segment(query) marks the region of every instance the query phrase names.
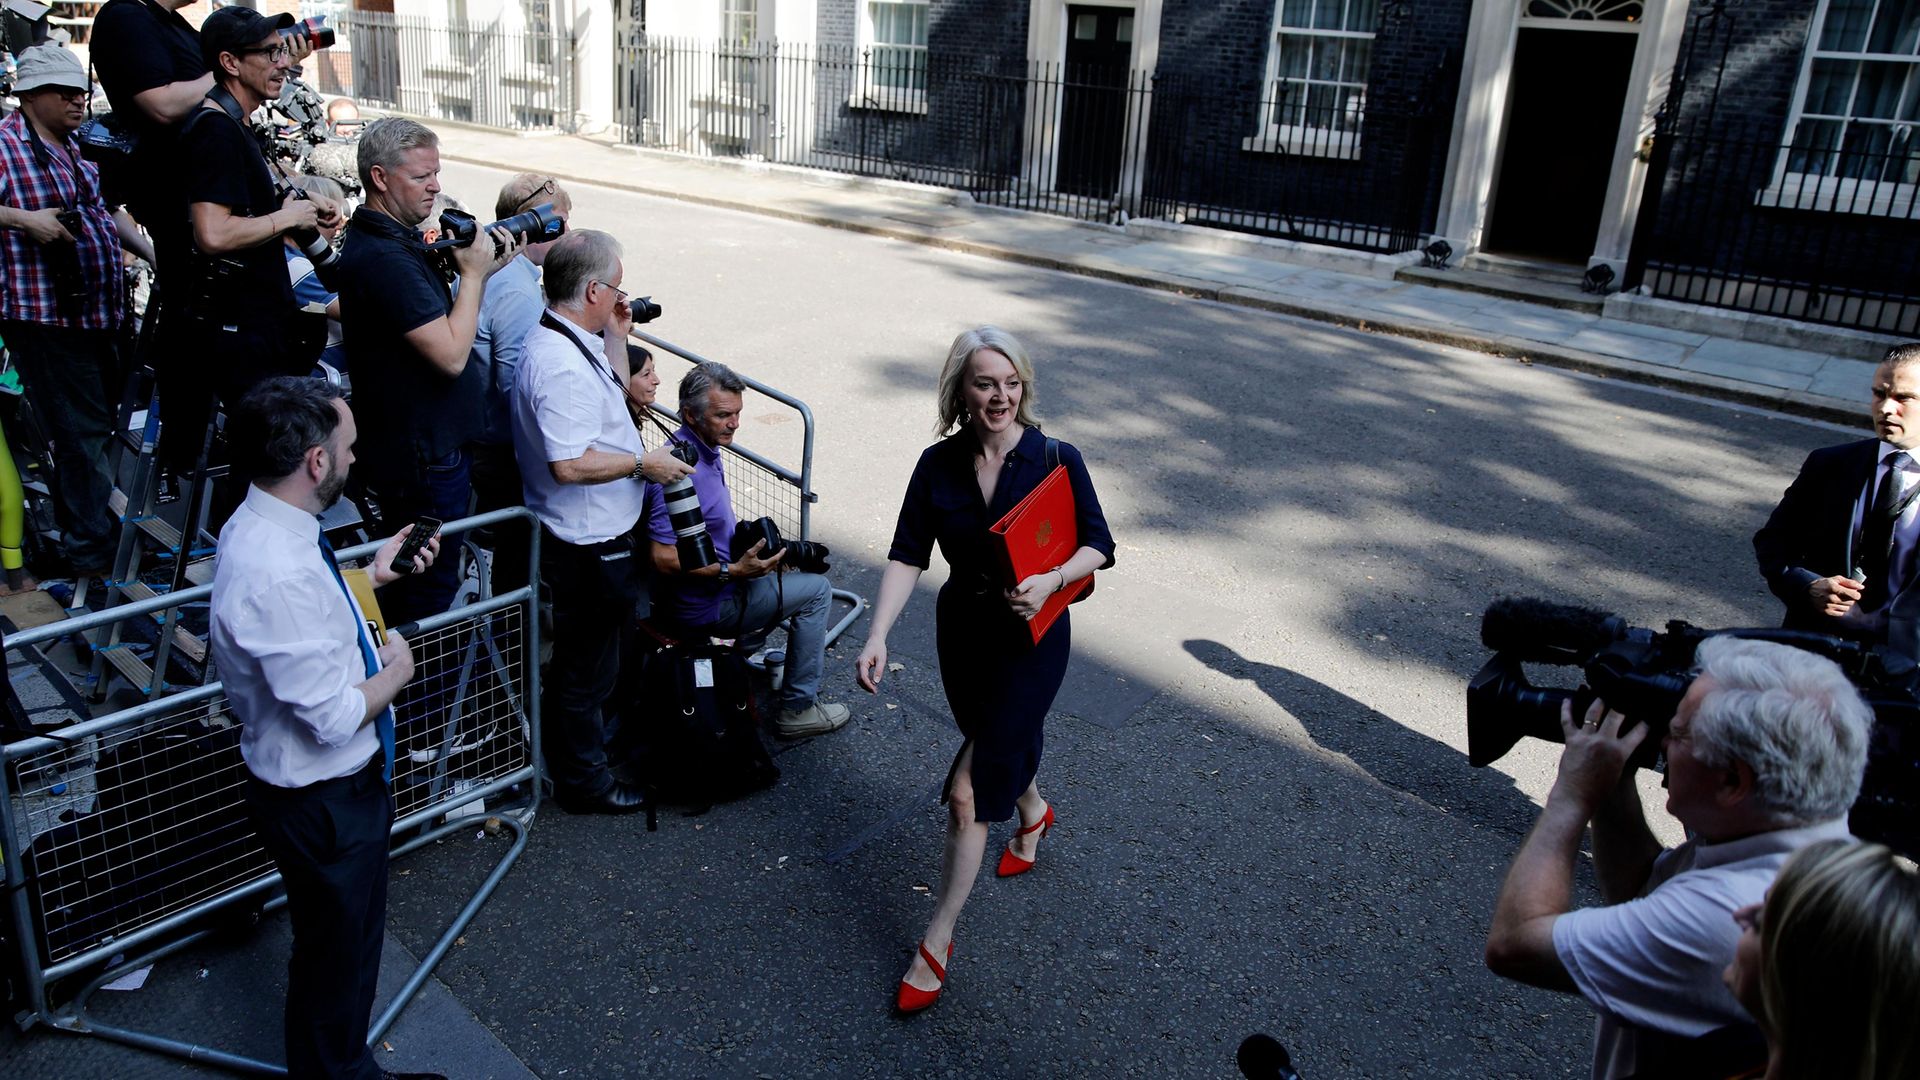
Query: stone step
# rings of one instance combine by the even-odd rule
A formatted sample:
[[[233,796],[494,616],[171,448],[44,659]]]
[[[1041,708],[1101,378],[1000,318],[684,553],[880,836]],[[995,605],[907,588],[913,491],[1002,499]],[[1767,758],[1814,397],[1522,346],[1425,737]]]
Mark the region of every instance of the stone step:
[[[1396,280],[1487,295],[1598,315],[1602,312],[1605,297],[1581,290],[1576,277],[1573,281],[1545,280],[1504,272],[1470,269],[1465,266],[1441,270],[1418,266],[1402,267],[1395,275]]]

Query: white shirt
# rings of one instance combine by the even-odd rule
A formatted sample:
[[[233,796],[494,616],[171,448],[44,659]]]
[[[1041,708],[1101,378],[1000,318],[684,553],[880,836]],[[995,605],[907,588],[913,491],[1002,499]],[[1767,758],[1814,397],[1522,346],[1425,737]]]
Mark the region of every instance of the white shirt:
[[[592,365],[572,339],[538,324],[527,336],[512,398],[511,421],[515,454],[522,476],[526,505],[552,534],[568,544],[583,545],[602,543],[630,532],[642,513],[645,483],[625,478],[597,484],[562,484],[553,477],[549,463],[577,459],[590,449],[631,456],[645,453],[640,438],[626,407],[625,397],[604,366]],[[598,358],[603,357],[603,340],[549,309],[549,313]]]
[[[1693,1039],[1728,1025],[1754,1023],[1720,979],[1742,934],[1731,913],[1764,899],[1780,868],[1793,852],[1815,841],[1850,837],[1845,818],[1801,828],[1772,831],[1719,844],[1686,843],[1657,857],[1642,895],[1628,902],[1571,912],[1555,919],[1552,932],[1555,951],[1580,992],[1598,1013],[1592,1076],[1598,1080],[1630,1076],[1660,1061],[1675,1039]]]
[[[220,532],[210,611],[211,647],[231,709],[243,724],[240,749],[250,771],[265,783],[292,788],[351,774],[363,767],[380,748],[375,724],[365,723],[366,700],[358,686],[369,677],[359,642],[362,615],[356,603],[341,589],[319,546],[319,521],[314,515],[250,485],[245,499]]]

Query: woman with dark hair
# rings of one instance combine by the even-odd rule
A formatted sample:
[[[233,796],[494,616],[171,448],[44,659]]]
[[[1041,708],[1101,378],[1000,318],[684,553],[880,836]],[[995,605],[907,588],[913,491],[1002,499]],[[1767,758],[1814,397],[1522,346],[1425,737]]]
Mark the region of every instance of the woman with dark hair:
[[[1744,932],[1724,978],[1738,999],[1757,1018],[1770,1044],[1764,1080],[1915,1080],[1920,1071],[1920,872],[1883,845],[1833,840],[1812,844],[1796,853],[1782,869],[1764,905],[1752,905],[1734,913]]]
[[[895,999],[899,1012],[914,1013],[935,1003],[943,989],[954,929],[986,851],[989,824],[1019,816],[1021,822],[999,863],[998,874],[1007,878],[1034,868],[1039,841],[1056,822],[1055,810],[1040,796],[1035,779],[1043,744],[1043,722],[1064,677],[1070,650],[1070,620],[1064,612],[1036,644],[1025,624],[1053,593],[1113,563],[1114,545],[1080,451],[1041,434],[1032,365],[1024,347],[1006,331],[983,326],[956,337],[939,380],[938,441],[921,455],[907,489],[876,603],[870,635],[855,665],[860,686],[875,693],[887,669],[887,636],[938,545],[952,572],[937,601],[937,648],[943,686],[964,739],[943,789],[949,815],[937,906]],[[1008,587],[1002,579],[989,528],[1044,481],[1056,463],[1066,468],[1076,505],[1078,549],[1064,562]]]

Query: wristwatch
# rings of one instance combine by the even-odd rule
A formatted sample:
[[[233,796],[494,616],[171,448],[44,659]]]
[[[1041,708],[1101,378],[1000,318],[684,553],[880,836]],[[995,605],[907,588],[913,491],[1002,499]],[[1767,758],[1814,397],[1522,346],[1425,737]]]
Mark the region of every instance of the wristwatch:
[[[719,563],[718,578],[719,582],[722,586],[729,584],[732,575],[731,564],[726,562]]]
[[[628,477],[637,480],[645,480],[643,457],[639,454],[635,454],[635,463],[633,468]]]

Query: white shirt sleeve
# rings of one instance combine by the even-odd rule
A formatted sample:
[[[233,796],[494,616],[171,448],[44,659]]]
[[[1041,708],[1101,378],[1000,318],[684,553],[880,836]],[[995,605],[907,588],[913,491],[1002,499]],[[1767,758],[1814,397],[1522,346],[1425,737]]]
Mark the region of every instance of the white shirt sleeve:
[[[271,698],[285,705],[294,719],[311,731],[316,742],[337,749],[348,741],[366,720],[366,699],[359,686],[367,677],[357,640],[345,642],[313,632],[330,620],[315,617],[315,613],[347,606],[346,598],[332,578],[320,579],[315,575],[294,575],[246,597],[228,616],[228,630],[235,647],[256,662]]]
[[[1747,901],[1730,893],[1726,883],[1705,875],[1681,874],[1642,897],[1619,904],[1570,912],[1554,920],[1553,939],[1557,954],[1582,995],[1597,1009],[1634,1025],[1683,1037],[1696,1037],[1728,1024],[1752,1022],[1720,979],[1740,935],[1730,915]]]

